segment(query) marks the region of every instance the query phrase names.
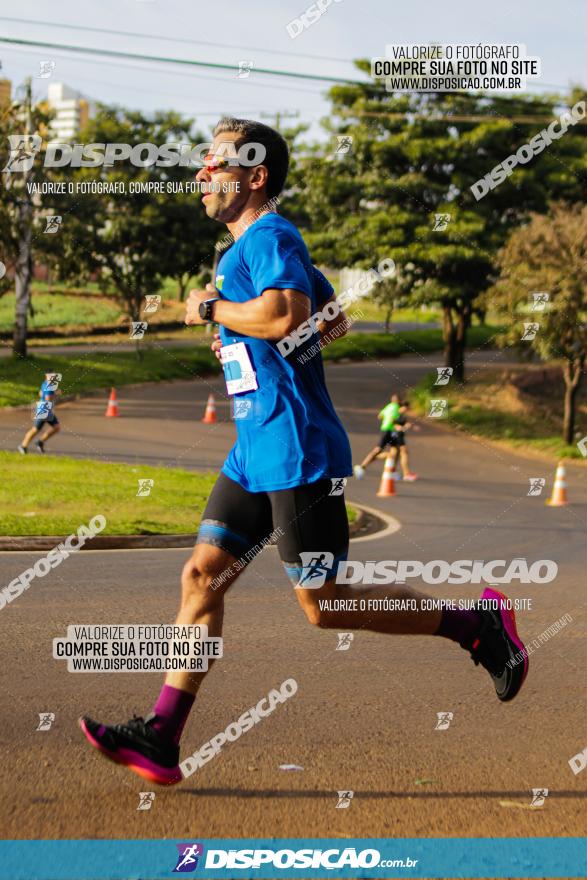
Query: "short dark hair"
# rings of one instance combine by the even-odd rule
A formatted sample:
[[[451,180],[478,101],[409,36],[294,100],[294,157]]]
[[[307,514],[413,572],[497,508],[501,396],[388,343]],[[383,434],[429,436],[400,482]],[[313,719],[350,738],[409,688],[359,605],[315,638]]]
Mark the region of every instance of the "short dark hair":
[[[214,137],[225,132],[232,132],[240,134],[235,143],[237,150],[246,142],[260,143],[266,148],[266,155],[262,163],[268,170],[267,195],[273,197],[278,196],[284,187],[289,165],[289,151],[287,143],[279,132],[264,124],[256,121],[231,117],[223,117],[216,126],[213,133]]]

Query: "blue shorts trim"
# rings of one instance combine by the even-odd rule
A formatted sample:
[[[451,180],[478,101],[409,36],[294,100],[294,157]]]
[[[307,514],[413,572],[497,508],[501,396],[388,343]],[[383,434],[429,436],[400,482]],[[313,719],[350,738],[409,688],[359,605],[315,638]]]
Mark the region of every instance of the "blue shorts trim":
[[[250,537],[240,534],[229,528],[224,524],[216,521],[209,520],[205,520],[201,522],[197,537],[196,544],[203,543],[218,547],[224,550],[237,558],[252,548],[254,544]]]

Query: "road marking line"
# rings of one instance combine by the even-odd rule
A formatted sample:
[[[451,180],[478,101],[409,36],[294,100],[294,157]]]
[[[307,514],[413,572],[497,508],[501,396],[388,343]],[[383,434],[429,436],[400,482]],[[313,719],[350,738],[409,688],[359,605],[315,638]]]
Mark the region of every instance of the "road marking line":
[[[372,508],[349,500],[349,503],[357,508],[373,515],[382,520],[386,523],[386,528],[373,534],[369,535],[351,538],[351,542],[355,543],[374,540],[386,537],[400,530],[402,526],[400,521],[379,509]]]

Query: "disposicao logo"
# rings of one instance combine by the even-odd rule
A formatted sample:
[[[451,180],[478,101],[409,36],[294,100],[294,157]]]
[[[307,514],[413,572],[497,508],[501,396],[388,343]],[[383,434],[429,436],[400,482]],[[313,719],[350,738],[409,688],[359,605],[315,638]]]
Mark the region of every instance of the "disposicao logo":
[[[204,849],[203,845],[198,843],[180,843],[176,845],[178,852],[177,864],[173,870],[174,873],[185,873],[192,872],[197,868],[199,859],[203,855]]]

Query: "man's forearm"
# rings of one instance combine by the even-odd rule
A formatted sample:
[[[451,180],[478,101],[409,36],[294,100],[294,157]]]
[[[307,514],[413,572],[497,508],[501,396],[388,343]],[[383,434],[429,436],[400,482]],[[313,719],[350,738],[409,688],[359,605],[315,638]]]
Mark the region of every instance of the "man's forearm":
[[[264,295],[242,303],[219,299],[213,305],[213,320],[228,329],[253,337],[261,339],[278,340],[286,336],[303,318],[302,314],[294,315],[288,304],[283,302],[276,297],[272,297],[270,290],[267,299]],[[306,305],[307,299],[304,295],[300,295]]]
[[[241,303],[224,300],[218,300],[213,306],[213,320],[224,327],[245,335],[262,339],[277,339],[286,334],[281,333],[282,319],[268,320],[261,302],[257,299]]]

